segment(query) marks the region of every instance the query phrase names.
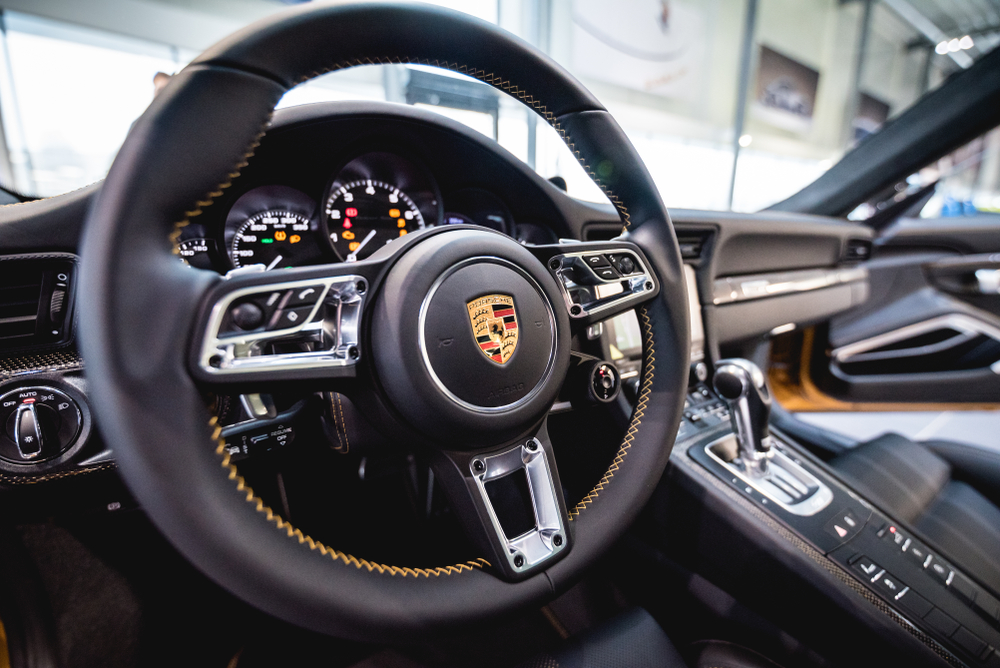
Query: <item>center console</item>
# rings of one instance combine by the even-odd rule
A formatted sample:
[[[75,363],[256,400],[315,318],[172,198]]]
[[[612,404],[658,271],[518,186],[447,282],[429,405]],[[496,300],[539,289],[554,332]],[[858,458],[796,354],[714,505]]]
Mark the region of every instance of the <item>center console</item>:
[[[951,665],[1000,666],[1000,601],[966,573],[919,540],[911,531],[853,491],[819,460],[785,434],[763,432],[769,443],[765,454],[758,453],[763,465],[759,471],[747,460],[754,445],[739,442],[757,427],[753,425],[741,426],[741,408],[701,382],[691,387],[682,427],[672,456],[677,464],[695,465],[823,556],[829,568],[836,568],[845,582]]]

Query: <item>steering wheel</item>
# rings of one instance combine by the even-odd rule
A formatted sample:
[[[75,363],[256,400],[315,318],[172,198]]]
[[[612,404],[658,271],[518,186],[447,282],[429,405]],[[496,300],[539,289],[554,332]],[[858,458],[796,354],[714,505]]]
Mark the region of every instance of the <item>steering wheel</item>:
[[[666,467],[685,397],[689,340],[682,265],[672,225],[652,179],[620,127],[594,97],[564,69],[524,42],[482,21],[438,8],[378,4],[373,6],[304,6],[258,22],[211,48],[181,71],[138,120],[114,163],[86,224],[80,281],[80,335],[96,415],[127,484],[152,521],[188,560],[238,597],[288,622],[332,635],[367,640],[489,618],[548,598],[569,587],[624,531],[648,499]],[[232,185],[267,130],[273,108],[288,88],[325,72],[375,62],[440,66],[477,78],[526,103],[558,131],[622,215],[624,235],[609,242],[524,246],[501,234],[471,226],[448,226],[406,236],[362,261],[268,272],[243,270],[224,277],[185,266],[175,254],[179,231]],[[207,392],[251,392],[289,383],[344,392],[412,447],[424,450],[481,559],[431,568],[377,563],[317,541],[267,507],[231,464],[205,400]],[[605,474],[585,498],[567,508],[544,421],[569,371],[571,339],[593,323],[634,308],[638,312],[644,346],[639,396],[626,434]],[[320,333],[318,347],[308,352],[262,355],[247,352],[305,329]],[[244,329],[236,309],[268,308],[269,300],[278,300],[270,324]]]

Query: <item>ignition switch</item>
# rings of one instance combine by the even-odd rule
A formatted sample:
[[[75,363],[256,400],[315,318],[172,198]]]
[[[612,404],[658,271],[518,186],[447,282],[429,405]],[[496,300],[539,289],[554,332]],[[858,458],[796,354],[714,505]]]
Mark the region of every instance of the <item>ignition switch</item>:
[[[572,401],[576,406],[583,407],[589,405],[611,403],[619,396],[622,384],[620,375],[615,365],[601,360],[589,360],[581,363],[573,371],[573,384],[575,388]]]

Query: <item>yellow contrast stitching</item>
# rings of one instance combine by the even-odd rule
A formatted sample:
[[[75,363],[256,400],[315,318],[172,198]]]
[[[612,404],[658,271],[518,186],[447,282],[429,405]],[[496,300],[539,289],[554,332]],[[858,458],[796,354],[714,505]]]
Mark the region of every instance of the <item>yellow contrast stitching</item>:
[[[512,83],[486,71],[455,63],[426,59],[372,57],[344,61],[302,77],[297,84],[327,73],[359,65],[373,64],[419,64],[452,70],[480,80],[519,99],[545,119],[556,131],[586,172],[605,194],[622,216],[624,230],[632,225],[627,207],[602,181],[586,161],[556,117],[545,105]],[[304,534],[272,511],[253,491],[239,474],[225,450],[217,418],[213,417],[209,425],[214,428],[213,437],[218,443],[217,454],[222,455],[222,467],[228,470],[230,479],[236,481],[238,491],[246,491],[246,500],[279,529],[284,529],[288,536],[338,561],[371,571],[407,576],[424,577],[456,574],[491,565],[483,558],[451,566],[429,569],[389,566],[357,558],[329,547]],[[645,307],[639,310],[644,321],[646,348],[642,390],[627,433],[609,469],[589,494],[568,513],[570,522],[598,497],[600,491],[608,485],[627,455],[644,414],[651,390],[655,358],[653,349],[652,326]],[[199,215],[230,187],[254,154],[273,116],[273,111],[266,119],[241,160],[228,175],[228,179],[206,195],[204,200],[196,202],[194,210],[186,212],[184,219],[176,223],[170,237],[174,253],[179,255],[179,239],[184,227],[190,224],[190,219]]]
[[[342,454],[347,454],[350,450],[350,446],[346,426],[346,422],[342,406],[342,396],[338,393],[331,393],[331,407],[334,411],[334,421],[337,428],[337,433],[341,446],[337,451]],[[336,406],[332,405],[335,398]]]
[[[236,482],[237,490],[246,493],[246,501],[255,506],[256,511],[262,514],[280,530],[284,530],[288,537],[297,539],[299,543],[308,545],[311,550],[316,550],[335,561],[383,574],[420,577],[451,575],[490,566],[489,562],[483,558],[443,567],[431,568],[417,568],[392,566],[357,558],[351,555],[329,547],[305,534],[277,514],[258,497],[237,470],[225,448],[225,441],[221,438],[222,428],[214,416],[209,423],[213,430],[212,438],[217,442],[216,454],[222,456],[221,465],[228,473],[228,478]]]
[[[591,503],[597,498],[599,494],[609,483],[627,455],[631,447],[648,403],[652,388],[652,381],[655,369],[655,350],[652,332],[652,324],[647,310],[644,306],[639,309],[639,314],[643,324],[646,347],[644,365],[644,377],[637,404],[632,419],[625,436],[610,466],[603,476],[595,486],[569,513],[569,521],[573,520]]]
[[[184,228],[190,224],[190,219],[202,214],[205,208],[213,204],[215,199],[221,196],[226,188],[230,187],[232,183],[240,174],[242,169],[249,164],[249,159],[254,155],[256,148],[260,145],[260,141],[264,135],[273,115],[273,111],[268,115],[254,139],[248,147],[242,159],[235,166],[232,172],[227,175],[227,180],[219,185],[212,191],[206,194],[204,199],[196,202],[193,210],[185,212],[185,216],[182,220],[175,223],[173,232],[168,236],[173,248],[173,253],[179,255],[180,237]]]

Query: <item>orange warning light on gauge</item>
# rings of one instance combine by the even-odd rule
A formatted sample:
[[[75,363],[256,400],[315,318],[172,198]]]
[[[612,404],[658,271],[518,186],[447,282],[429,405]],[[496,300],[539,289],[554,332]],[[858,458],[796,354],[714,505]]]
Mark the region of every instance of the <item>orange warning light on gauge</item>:
[[[282,241],[286,240],[287,236],[287,235],[286,231],[279,230],[275,232],[274,237],[277,241]]]
[[[351,242],[349,245],[349,250],[353,252],[354,251],[355,251],[360,247],[360,243],[355,241],[356,242]]]
[[[398,218],[402,215],[399,209],[394,208],[389,210],[389,216],[393,218]]]

